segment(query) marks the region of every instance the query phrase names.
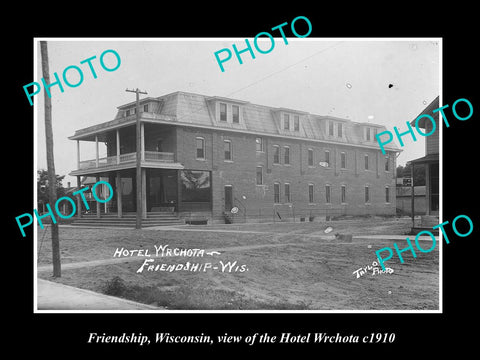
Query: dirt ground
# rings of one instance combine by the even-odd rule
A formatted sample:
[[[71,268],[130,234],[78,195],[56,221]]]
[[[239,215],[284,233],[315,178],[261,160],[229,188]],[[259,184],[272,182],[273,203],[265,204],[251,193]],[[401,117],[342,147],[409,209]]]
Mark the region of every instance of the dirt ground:
[[[410,253],[404,252],[405,263],[401,264],[397,256],[386,262],[386,267],[393,269],[393,273],[379,274],[370,267],[363,276],[354,271],[372,264],[376,259],[375,250],[398,243],[399,247],[406,241],[368,238],[368,235],[403,235],[409,231],[410,219],[380,218],[363,218],[319,223],[290,223],[231,225],[189,226],[177,230],[159,229],[142,230],[126,229],[88,229],[69,227],[60,227],[61,252],[63,268],[61,278],[54,280],[65,284],[121,297],[168,309],[285,310],[437,310],[439,306],[439,259],[438,246],[430,253],[417,253],[416,260]],[[51,280],[50,233],[38,228],[38,277]],[[220,253],[199,257],[171,256],[155,257],[156,247],[165,246],[172,248],[216,250]],[[158,271],[161,264],[185,266],[186,262],[197,263],[202,266],[209,262],[213,268],[204,271]],[[116,249],[148,250],[152,257],[112,257]],[[349,234],[363,237],[349,242],[335,238],[334,233]],[[146,265],[141,273],[136,273],[146,259],[151,259],[156,271],[148,271]],[[330,225],[334,230],[328,234],[323,231]],[[229,271],[227,265],[236,262]]]

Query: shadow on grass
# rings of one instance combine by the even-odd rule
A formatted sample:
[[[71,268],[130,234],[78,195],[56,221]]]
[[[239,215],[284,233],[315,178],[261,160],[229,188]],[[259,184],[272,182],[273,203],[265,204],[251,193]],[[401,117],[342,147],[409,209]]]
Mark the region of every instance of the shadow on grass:
[[[173,285],[161,284],[164,286],[149,286],[129,285],[120,276],[115,276],[104,284],[102,291],[104,294],[123,298],[130,300],[173,310],[308,310],[310,304],[303,302],[294,303],[284,302],[264,302],[252,299],[236,292],[222,289],[215,289],[193,288],[182,285]]]

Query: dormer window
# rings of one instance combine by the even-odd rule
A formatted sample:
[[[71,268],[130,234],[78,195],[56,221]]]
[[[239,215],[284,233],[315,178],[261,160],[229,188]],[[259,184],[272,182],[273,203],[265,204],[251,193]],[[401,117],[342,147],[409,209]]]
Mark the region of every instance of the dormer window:
[[[333,121],[329,121],[328,126],[328,132],[329,136],[334,136],[334,123]]]
[[[299,125],[300,121],[299,119],[299,115],[294,115],[294,131],[299,131]]]
[[[284,114],[284,129],[286,130],[290,130],[290,118],[289,114]]]
[[[232,105],[232,119],[233,123],[239,123],[240,114],[239,110],[239,106],[235,105]]]
[[[364,133],[363,131],[365,141],[372,142],[376,141],[376,137],[378,129],[375,127],[365,126],[364,129]]]
[[[220,103],[220,121],[227,121],[227,105],[224,103]]]
[[[342,123],[338,123],[337,126],[337,136],[338,138],[342,138],[343,136],[343,125]]]

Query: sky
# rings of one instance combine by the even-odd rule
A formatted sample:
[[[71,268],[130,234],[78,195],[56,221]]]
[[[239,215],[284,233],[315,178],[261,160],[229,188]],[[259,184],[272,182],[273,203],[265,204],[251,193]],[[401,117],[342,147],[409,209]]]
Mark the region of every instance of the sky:
[[[124,90],[136,88],[147,92],[149,97],[156,97],[177,91],[183,91],[212,96],[228,97],[266,106],[290,108],[318,115],[328,115],[360,122],[370,122],[386,126],[391,132],[396,125],[401,132],[407,130],[406,123],[416,118],[428,104],[440,94],[441,39],[354,39],[288,38],[288,45],[281,37],[276,39],[273,50],[267,54],[260,54],[254,47],[255,59],[247,52],[242,54],[243,65],[234,56],[223,64],[226,72],[221,72],[213,53],[224,48],[232,49],[232,43],[240,50],[246,47],[244,38],[190,39],[173,38],[163,39],[36,39],[47,40],[51,83],[55,71],[61,79],[64,68],[73,64],[83,70],[83,81],[78,87],[69,87],[62,81],[64,93],[57,86],[51,87],[52,115],[56,174],[66,175],[63,185],[76,185],[76,178],[67,175],[77,167],[76,141],[67,139],[79,129],[115,119],[118,106],[134,101],[135,94]],[[44,89],[34,97],[37,138],[36,169],[46,169],[44,121]],[[404,166],[408,161],[425,155],[425,138],[418,135],[416,143],[408,136],[403,137],[404,145],[396,163]],[[122,62],[116,71],[107,72],[101,66],[99,60],[101,53],[111,49],[119,54]],[[40,82],[42,77],[40,47],[37,41],[34,63],[35,77],[32,81]],[[95,159],[94,143],[81,142],[81,160]],[[110,52],[104,56],[106,67],[114,67],[117,61]],[[80,81],[76,70],[68,70],[67,79],[73,84]],[[96,56],[91,62],[98,76],[94,79],[88,65],[80,61]],[[268,49],[271,44],[267,38],[258,42],[260,49]],[[103,143],[100,149],[100,157],[107,155]]]

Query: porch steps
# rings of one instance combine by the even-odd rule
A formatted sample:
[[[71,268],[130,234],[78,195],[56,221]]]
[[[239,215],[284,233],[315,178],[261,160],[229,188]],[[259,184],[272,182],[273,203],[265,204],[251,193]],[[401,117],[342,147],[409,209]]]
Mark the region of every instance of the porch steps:
[[[82,216],[82,218],[74,220],[72,225],[77,226],[83,226],[87,227],[94,226],[107,226],[131,228],[135,228],[136,222],[136,213],[125,213],[122,218],[118,218],[116,213],[111,213],[109,214],[102,214],[100,218],[97,218],[95,214],[87,214]],[[176,213],[168,212],[147,212],[147,219],[142,219],[142,227],[163,226],[179,225],[184,224],[184,220],[179,218]]]

